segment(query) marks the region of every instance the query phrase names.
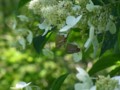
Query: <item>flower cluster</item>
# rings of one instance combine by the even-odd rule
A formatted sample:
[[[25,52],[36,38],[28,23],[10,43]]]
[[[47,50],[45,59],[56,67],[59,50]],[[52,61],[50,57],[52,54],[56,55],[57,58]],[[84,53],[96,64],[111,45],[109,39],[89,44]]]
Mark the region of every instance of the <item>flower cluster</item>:
[[[50,26],[56,26],[60,33],[61,32],[69,32],[70,29],[76,27],[81,29],[82,30],[89,30],[89,35],[88,39],[85,44],[84,46],[86,49],[87,50],[91,45],[92,43],[94,51],[94,57],[98,49],[99,45],[98,41],[96,37],[98,33],[102,33],[108,31],[110,31],[111,34],[115,34],[116,32],[116,26],[114,22],[115,18],[111,15],[111,11],[109,7],[97,5],[93,5],[95,4],[91,1],[93,0],[31,0],[29,4],[29,9],[33,11],[36,14],[40,15],[41,18],[45,20],[43,22],[42,24],[38,24],[40,25],[39,27],[41,30],[44,29],[45,31],[43,35],[45,35],[52,27]],[[50,27],[49,29],[48,31],[48,27]],[[45,28],[41,28],[42,27],[43,27]],[[42,26],[43,25],[45,26]]]
[[[72,7],[73,5],[71,1],[69,0],[59,1],[61,0],[32,0],[29,4],[29,9],[31,9],[34,13],[39,15],[43,18],[44,18],[47,23],[55,26],[62,27],[65,23],[65,19],[68,15],[72,13]]]
[[[120,76],[116,76],[112,78],[111,79],[108,75],[108,77],[100,76],[99,79],[96,79],[96,82],[94,86],[92,80],[86,71],[79,67],[76,68],[78,72],[76,75],[77,79],[81,82],[75,84],[75,90],[120,90]]]

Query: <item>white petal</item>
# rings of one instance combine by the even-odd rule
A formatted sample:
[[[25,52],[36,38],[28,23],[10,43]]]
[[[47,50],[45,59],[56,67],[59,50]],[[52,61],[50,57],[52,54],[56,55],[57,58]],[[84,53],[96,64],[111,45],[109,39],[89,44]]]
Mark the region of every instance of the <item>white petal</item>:
[[[76,83],[74,86],[75,90],[89,90],[89,86],[88,88],[86,83]]]
[[[77,17],[76,20],[76,25],[82,17],[82,15],[81,15]]]
[[[66,24],[72,26],[74,26],[76,22],[75,20],[77,19],[73,16],[68,16],[66,19]]]
[[[89,39],[85,42],[84,46],[86,49],[87,50],[90,46],[92,42],[92,39],[91,38],[87,38]]]
[[[114,76],[116,77],[112,77],[112,79],[117,80],[120,86],[120,76]]]
[[[115,34],[116,32],[116,27],[115,23],[111,20],[109,18],[109,20],[106,26],[106,31],[109,30],[111,34]]]
[[[90,12],[94,11],[96,9],[101,7],[98,5],[94,5],[92,1],[90,0],[89,1],[90,3],[86,5],[86,9]]]
[[[81,89],[82,90],[82,86],[81,83],[78,83],[74,85],[75,90],[80,90]]]
[[[80,67],[76,67],[76,69],[79,73],[83,73],[87,74],[87,72],[83,69]]]
[[[20,16],[16,16],[23,22],[28,22],[29,20],[30,19],[26,16],[24,15],[18,15]]]
[[[89,89],[91,90],[96,90],[96,86],[94,86]]]
[[[20,82],[16,84],[16,88],[22,88],[27,84],[24,82]]]
[[[67,31],[72,27],[67,25],[65,26],[61,29],[60,30],[59,32],[66,32]]]
[[[21,88],[27,87],[31,82],[28,83],[24,82],[20,82],[16,84],[16,88],[20,89]]]
[[[18,41],[20,45],[21,45],[24,50],[26,46],[26,42],[24,38],[20,38]]]
[[[94,37],[94,26],[91,25],[90,28],[89,34],[89,38],[93,39]]]
[[[49,30],[47,28],[42,35],[42,36],[46,35]]]
[[[68,16],[66,20],[66,24],[71,26],[72,27],[77,24],[82,17],[82,15],[81,15],[76,18],[73,16]]]
[[[73,60],[76,62],[80,62],[78,61],[82,60],[82,52],[81,51],[77,53],[74,53],[73,56]]]
[[[27,42],[28,40],[29,44],[31,44],[33,39],[33,35],[31,31],[29,29],[28,31],[29,33],[27,37]]]
[[[87,80],[89,76],[87,72],[83,69],[79,67],[76,67],[76,68],[78,72],[76,75],[76,76],[79,80],[84,82],[87,81]]]
[[[25,85],[26,86],[27,86],[31,84],[31,82],[30,82]]]
[[[41,29],[45,29],[47,25],[44,23],[40,24],[37,26]]]
[[[78,5],[73,5],[75,6],[71,8],[75,11],[80,10],[81,7]]]
[[[99,47],[99,44],[96,36],[94,36],[94,38],[92,42],[94,53],[93,54],[95,58],[96,54],[96,53]]]

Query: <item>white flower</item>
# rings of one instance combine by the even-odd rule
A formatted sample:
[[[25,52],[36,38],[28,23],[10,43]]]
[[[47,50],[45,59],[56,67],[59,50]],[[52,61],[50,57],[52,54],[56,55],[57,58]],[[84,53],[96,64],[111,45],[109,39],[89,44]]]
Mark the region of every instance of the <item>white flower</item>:
[[[120,76],[114,76],[116,77],[112,77],[112,79],[117,80],[120,86]]]
[[[92,86],[93,84],[91,79],[86,71],[79,67],[76,68],[78,72],[76,75],[76,76],[78,79],[79,80],[83,83],[76,83],[75,86],[75,90],[89,90]]]
[[[10,87],[13,89],[22,89],[30,85],[32,83],[30,82],[28,83],[24,82],[20,81],[22,82],[18,82],[15,87]]]
[[[76,76],[80,81],[85,82],[87,78],[88,77],[89,77],[88,73],[86,71],[79,67],[76,67],[76,68],[78,72],[76,75]]]
[[[79,5],[75,5],[71,8],[75,11],[80,10],[81,7]]]
[[[101,7],[98,5],[94,5],[92,1],[90,0],[89,0],[89,4],[86,5],[86,9],[90,12],[95,11],[93,10],[97,9]]]
[[[94,38],[94,26],[88,22],[89,27],[90,25],[89,37],[87,41],[85,42],[84,47],[87,49],[85,50],[86,52],[92,43]]]
[[[116,32],[116,26],[114,22],[110,19],[109,20],[107,23],[106,27],[106,31],[108,31],[109,30],[111,34],[115,34]]]
[[[112,79],[117,80],[119,85],[119,86],[114,89],[116,90],[120,90],[120,76],[115,76],[110,79]]]
[[[74,86],[75,90],[90,90],[87,84],[88,83],[76,83]]]
[[[38,25],[38,26],[40,29],[44,29],[45,31],[42,36],[46,35],[48,31],[52,29],[51,25],[48,24],[44,21],[43,23]]]
[[[96,86],[93,86],[89,89],[92,90],[96,90]]]
[[[81,15],[76,18],[73,16],[68,16],[66,19],[66,24],[68,24],[61,29],[60,30],[59,32],[64,32],[68,31],[68,30],[76,25],[82,17],[82,15]]]
[[[97,51],[99,47],[99,43],[97,37],[98,36],[94,36],[94,38],[92,42],[94,52],[93,53],[93,57],[95,57],[97,53]]]

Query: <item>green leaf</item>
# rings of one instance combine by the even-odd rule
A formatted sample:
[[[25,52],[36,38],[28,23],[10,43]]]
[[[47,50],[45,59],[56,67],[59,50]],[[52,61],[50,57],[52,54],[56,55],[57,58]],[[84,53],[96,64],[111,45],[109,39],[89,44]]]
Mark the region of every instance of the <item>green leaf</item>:
[[[116,67],[116,68],[109,73],[109,74],[111,77],[115,76],[119,71],[120,73],[120,67]]]
[[[108,30],[105,35],[104,40],[102,44],[102,46],[100,56],[108,50],[112,48],[114,48],[115,42],[116,44],[117,37],[117,33],[115,34],[111,34]]]
[[[35,49],[39,54],[43,46],[43,44],[45,40],[46,36],[42,36],[40,35],[38,36],[33,38],[33,45]]]
[[[56,79],[53,83],[51,90],[60,90],[60,88],[66,78],[69,74],[68,72],[67,74],[65,74]]]
[[[89,71],[89,74],[92,75],[98,72],[111,66],[116,64],[116,62],[120,60],[120,54],[116,54],[108,53],[107,54],[103,54],[105,55],[101,57],[93,66]]]
[[[20,8],[30,1],[31,0],[20,0],[18,4],[18,10]]]
[[[118,46],[120,50],[120,31],[119,31],[119,33],[118,33]],[[119,29],[120,30],[120,29]]]
[[[33,45],[35,49],[37,52],[38,53],[40,53],[42,50],[44,46],[48,40],[52,33],[53,32],[48,32],[47,34],[43,36],[41,35],[37,36],[33,38]]]

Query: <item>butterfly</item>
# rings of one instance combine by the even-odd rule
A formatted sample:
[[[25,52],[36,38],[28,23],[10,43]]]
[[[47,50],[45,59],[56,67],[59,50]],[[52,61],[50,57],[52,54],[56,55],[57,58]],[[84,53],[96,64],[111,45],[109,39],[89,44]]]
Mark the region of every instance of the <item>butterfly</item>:
[[[67,44],[66,48],[66,52],[70,54],[79,52],[80,50],[80,49],[77,45],[69,43],[70,44]]]
[[[57,35],[56,40],[56,47],[59,48],[63,45],[64,45],[67,39],[68,38],[64,36],[66,35]]]

